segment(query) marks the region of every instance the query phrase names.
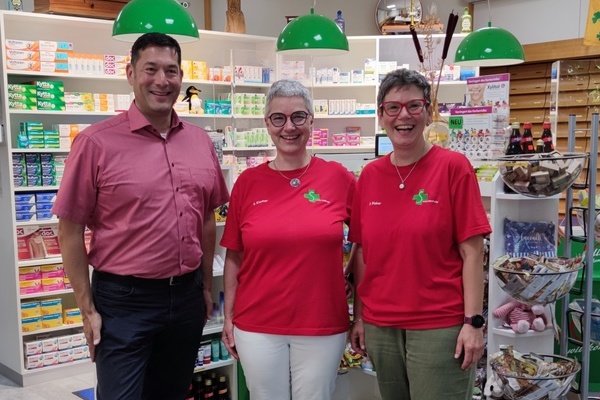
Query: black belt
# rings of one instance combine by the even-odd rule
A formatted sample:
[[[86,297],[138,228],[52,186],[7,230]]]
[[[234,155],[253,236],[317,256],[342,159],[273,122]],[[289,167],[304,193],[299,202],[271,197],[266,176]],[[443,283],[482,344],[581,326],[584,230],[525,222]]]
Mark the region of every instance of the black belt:
[[[194,271],[189,273],[168,278],[161,278],[155,279],[138,277],[130,275],[120,275],[94,270],[94,273],[98,279],[106,281],[120,284],[144,287],[152,287],[175,286],[180,285],[192,281],[200,269]]]

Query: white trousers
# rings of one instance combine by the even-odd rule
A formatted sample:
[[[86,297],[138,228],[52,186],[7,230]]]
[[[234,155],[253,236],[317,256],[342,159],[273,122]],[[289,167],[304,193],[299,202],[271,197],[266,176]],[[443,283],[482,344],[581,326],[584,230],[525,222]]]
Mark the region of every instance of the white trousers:
[[[252,400],[289,400],[291,395],[292,400],[330,400],[334,391],[338,368],[345,345],[347,336],[346,332],[328,336],[303,336],[277,335],[249,332],[234,328],[234,336],[237,350],[244,372]]]

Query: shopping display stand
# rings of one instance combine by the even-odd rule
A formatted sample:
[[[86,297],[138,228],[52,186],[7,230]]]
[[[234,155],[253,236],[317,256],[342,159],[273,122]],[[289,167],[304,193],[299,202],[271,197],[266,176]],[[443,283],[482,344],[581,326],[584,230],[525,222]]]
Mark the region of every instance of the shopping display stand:
[[[570,316],[568,311],[569,305],[569,294],[563,298],[561,313],[562,331],[560,346],[560,354],[567,356],[568,343],[579,344],[582,348],[580,380],[579,389],[574,391],[579,393],[582,399],[600,399],[596,397],[588,397],[589,391],[590,364],[591,330],[591,302],[593,294],[594,242],[594,229],[597,210],[595,206],[598,144],[599,113],[593,113],[591,119],[591,128],[583,130],[589,132],[590,144],[587,173],[583,186],[577,185],[568,189],[566,193],[567,215],[565,226],[565,238],[564,255],[571,255],[571,241],[586,242],[585,253],[585,265],[583,270],[582,281],[584,304],[581,327],[582,339],[578,340],[565,333],[569,331]],[[587,189],[589,198],[588,206],[584,213],[585,223],[584,236],[573,235],[572,219],[573,213],[579,207],[573,207],[573,189]],[[568,151],[573,152],[575,144],[576,115],[570,114],[568,124]]]

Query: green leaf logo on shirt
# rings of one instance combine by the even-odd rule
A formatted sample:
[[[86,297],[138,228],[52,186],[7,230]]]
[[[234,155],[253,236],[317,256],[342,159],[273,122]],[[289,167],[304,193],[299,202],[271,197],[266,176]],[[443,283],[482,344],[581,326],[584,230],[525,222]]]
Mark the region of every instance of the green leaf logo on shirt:
[[[320,195],[316,193],[313,189],[311,189],[303,196],[307,199],[312,203],[316,202],[316,201],[320,200]]]
[[[428,196],[425,192],[424,189],[420,189],[419,193],[413,196],[413,200],[414,199],[416,204],[418,205],[422,205],[427,199],[428,201]]]

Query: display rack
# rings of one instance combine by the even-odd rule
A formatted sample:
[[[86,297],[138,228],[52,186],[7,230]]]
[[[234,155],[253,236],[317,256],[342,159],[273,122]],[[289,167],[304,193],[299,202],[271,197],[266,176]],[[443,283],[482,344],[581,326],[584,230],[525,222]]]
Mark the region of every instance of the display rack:
[[[595,206],[596,186],[596,174],[589,171],[596,171],[597,165],[599,117],[598,113],[592,113],[590,128],[583,130],[589,132],[590,144],[586,181],[581,189],[588,189],[589,203],[584,215],[586,218],[584,236],[578,236],[573,234],[572,218],[574,209],[573,205],[573,187],[569,188],[566,193],[567,215],[565,223],[565,241],[564,252],[565,256],[571,255],[571,241],[586,242],[585,255],[585,265],[582,277],[584,301],[584,308],[582,323],[582,340],[578,341],[568,335],[570,319],[568,314],[569,300],[569,294],[563,299],[561,311],[562,333],[560,347],[561,355],[567,356],[569,342],[582,346],[580,381],[579,390],[582,399],[588,399],[590,378],[591,316],[591,302],[593,294],[594,258],[594,229],[597,210]],[[574,151],[576,131],[581,131],[576,128],[576,114],[570,114],[568,121],[568,152]]]

